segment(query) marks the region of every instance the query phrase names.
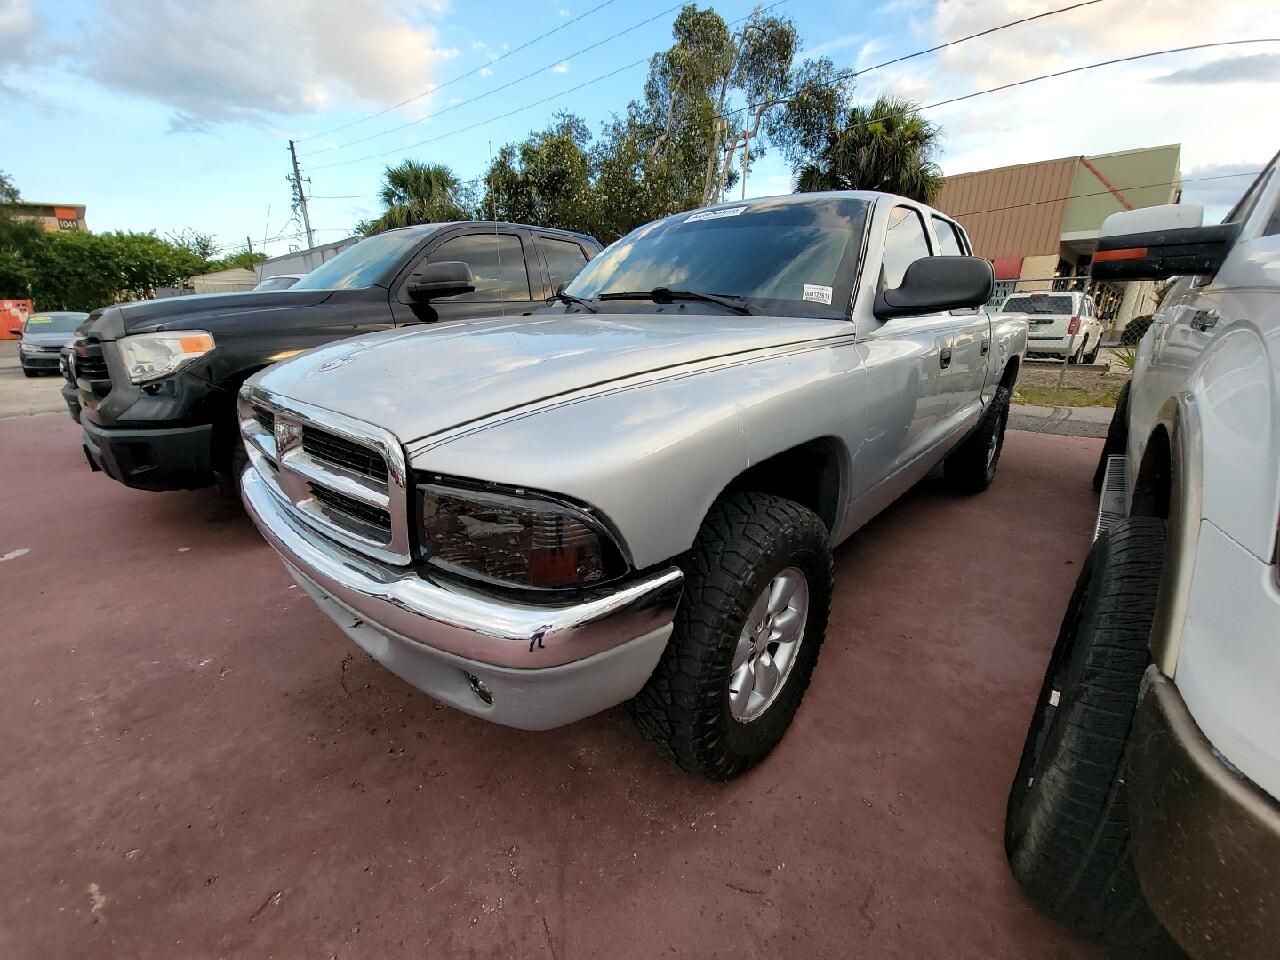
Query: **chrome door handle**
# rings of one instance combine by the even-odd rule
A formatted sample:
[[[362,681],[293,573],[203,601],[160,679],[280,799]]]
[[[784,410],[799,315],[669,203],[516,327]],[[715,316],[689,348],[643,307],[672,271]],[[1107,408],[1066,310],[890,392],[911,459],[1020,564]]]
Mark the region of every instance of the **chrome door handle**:
[[[990,351],[990,339],[984,338],[981,342],[980,352],[982,356],[987,356]]]
[[[940,350],[939,356],[941,369],[947,369],[951,363],[952,357],[952,349],[949,347],[945,347]]]

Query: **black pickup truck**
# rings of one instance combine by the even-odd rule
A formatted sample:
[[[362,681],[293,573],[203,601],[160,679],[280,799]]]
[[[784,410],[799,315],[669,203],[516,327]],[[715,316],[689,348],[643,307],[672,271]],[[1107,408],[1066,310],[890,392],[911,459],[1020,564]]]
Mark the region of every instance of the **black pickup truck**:
[[[411,324],[530,314],[602,249],[590,236],[509,223],[461,222],[401,228],[367,238],[319,267],[288,290],[206,295],[121,304],[97,310],[81,328],[69,352],[63,396],[72,415],[82,424],[84,449],[91,467],[130,487],[156,491],[198,488],[235,475],[243,456],[235,415],[237,390],[248,377],[269,364],[330,341]]]

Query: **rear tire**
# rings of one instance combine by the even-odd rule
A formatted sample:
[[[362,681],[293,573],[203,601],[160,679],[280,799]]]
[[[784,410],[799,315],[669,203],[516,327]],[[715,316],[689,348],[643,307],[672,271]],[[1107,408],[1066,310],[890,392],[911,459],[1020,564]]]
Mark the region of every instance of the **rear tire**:
[[[1005,845],[1012,872],[1030,898],[1061,921],[1126,949],[1125,956],[1178,957],[1182,954],[1149,909],[1141,893],[1133,861],[1127,809],[1126,767],[1129,734],[1143,673],[1149,661],[1148,642],[1161,575],[1166,526],[1163,520],[1142,517],[1122,519],[1096,541],[1086,560],[1067,609],[1046,673],[1009,797],[1005,828]]]
[[[1100,333],[1096,342],[1095,342],[1092,350],[1083,358],[1085,363],[1091,365],[1096,363],[1101,347],[1101,335]]]
[[[727,494],[713,505],[684,563],[685,584],[671,639],[651,678],[628,706],[641,733],[665,756],[693,776],[715,781],[732,779],[763,760],[784,736],[807,688],[825,634],[833,582],[831,550],[826,527],[814,513],[790,500],[757,493]],[[731,684],[745,663],[738,653],[765,614],[758,602],[783,577],[798,574],[803,579],[807,607],[794,635],[798,637],[767,703],[762,696],[755,714],[734,715],[741,708],[731,703]],[[751,640],[751,663],[774,663],[773,656],[782,654],[780,647],[764,638],[758,660]]]
[[[1008,416],[1011,393],[1009,387],[999,386],[973,433],[947,457],[944,463],[944,482],[953,492],[968,495],[976,494],[988,488],[994,479],[1003,445]]]
[[[1112,456],[1122,456],[1126,453],[1128,429],[1128,408],[1131,383],[1125,383],[1119,394],[1101,454],[1092,481],[1095,492],[1102,491],[1108,459]]]

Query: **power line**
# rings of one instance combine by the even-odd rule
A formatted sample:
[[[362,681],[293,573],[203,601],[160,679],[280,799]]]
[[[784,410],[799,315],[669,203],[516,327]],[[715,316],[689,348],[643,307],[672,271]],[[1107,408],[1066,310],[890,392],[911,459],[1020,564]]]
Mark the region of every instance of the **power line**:
[[[568,95],[649,61],[651,57],[647,56],[554,95],[533,102],[516,109],[447,133],[388,150],[365,156],[318,166],[312,169],[319,170],[377,159],[399,151],[409,150],[501,120]],[[1071,5],[994,26],[985,30],[856,71],[848,71],[816,86],[831,86],[894,63],[931,53],[1028,22],[1056,15],[1099,3],[1105,0],[1083,0]],[[725,119],[747,109],[755,109],[762,104],[753,104],[741,107],[721,115],[720,119]],[[749,14],[730,22],[727,26],[733,26],[749,18]],[[779,0],[763,9],[769,10],[787,0]],[[446,109],[462,106],[482,97],[478,97]],[[406,124],[394,129],[403,129]],[[508,84],[498,90],[513,85]]]
[[[328,149],[342,149],[389,135],[436,118],[452,111],[457,110],[517,85],[533,77],[550,70],[562,63],[595,49],[644,26],[684,6],[683,1],[673,5],[645,19],[584,48],[574,51],[508,82],[478,95],[459,101],[427,115],[378,132],[343,143]],[[316,150],[306,156],[312,156],[327,152],[326,150]]]
[[[922,106],[920,110],[928,110],[1021,86],[1074,73],[1084,72],[1111,65],[1196,50],[1244,44],[1280,42],[1280,37],[1208,43],[1160,50],[1070,68],[942,100]],[[589,80],[569,89],[461,128],[403,146],[358,158],[317,166],[313,171],[348,165],[386,156],[392,153],[409,150],[446,139],[515,115],[565,96],[576,91],[609,78],[647,61],[646,57]],[[725,113],[724,118],[761,105],[755,104],[741,107]],[[849,75],[831,80],[817,86],[828,86],[847,80]],[[865,126],[887,118],[877,117],[861,122],[858,126]],[[793,96],[777,100],[778,104],[789,102]]]
[[[588,17],[600,10],[618,1],[616,0],[605,0],[596,6],[577,16],[567,20],[554,28],[527,41],[509,50],[481,65],[402,101],[349,122],[299,139],[295,142],[302,143],[343,130],[383,115],[438,91],[459,81],[479,73],[493,64],[499,62]]]

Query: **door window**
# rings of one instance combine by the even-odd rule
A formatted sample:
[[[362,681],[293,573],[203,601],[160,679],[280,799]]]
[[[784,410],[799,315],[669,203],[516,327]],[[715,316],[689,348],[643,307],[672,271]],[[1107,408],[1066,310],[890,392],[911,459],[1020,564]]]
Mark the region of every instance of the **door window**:
[[[545,237],[537,237],[537,243],[547,262],[553,291],[559,289],[560,285],[573,279],[587,262],[586,255],[577,243]]]
[[[896,207],[891,211],[885,238],[880,284],[880,290],[898,288],[908,266],[917,259],[929,257],[931,252],[922,218],[916,210],[906,207]]]
[[[448,301],[491,301],[506,300],[527,301],[531,299],[529,279],[520,239],[514,235],[471,234],[448,239],[433,251],[426,263],[460,261],[469,264],[474,277],[476,289],[471,293],[450,297]]]
[[[935,215],[932,219],[939,246],[939,255],[948,256],[959,256],[964,255],[964,249],[953,223]]]

